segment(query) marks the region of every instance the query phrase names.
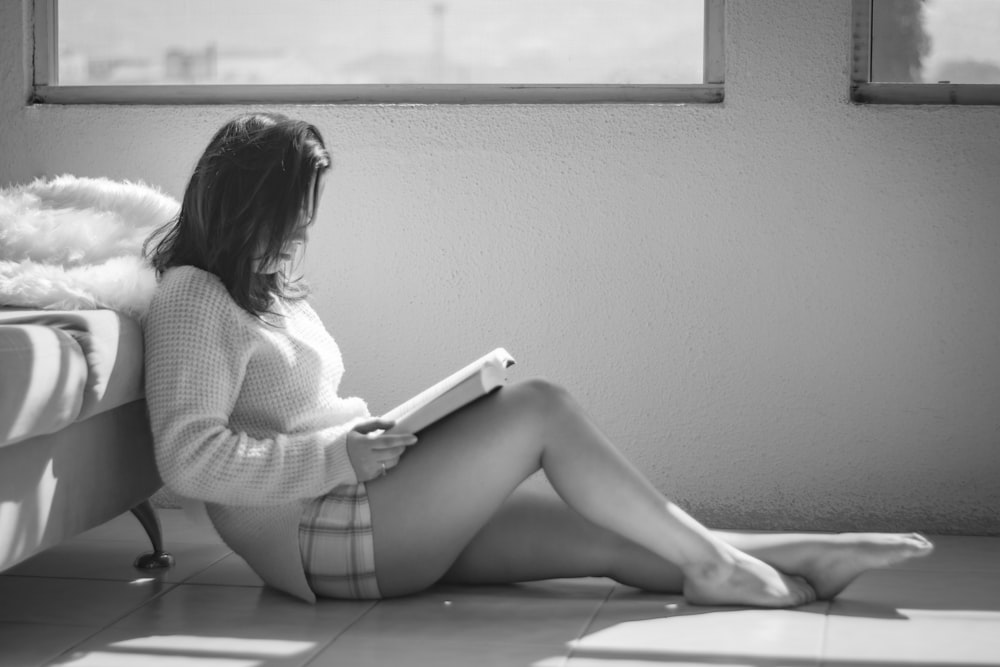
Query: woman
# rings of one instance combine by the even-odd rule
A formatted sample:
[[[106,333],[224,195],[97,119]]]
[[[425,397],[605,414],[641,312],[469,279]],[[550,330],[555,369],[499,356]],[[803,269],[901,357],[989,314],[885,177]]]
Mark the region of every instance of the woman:
[[[220,536],[269,584],[299,597],[377,598],[412,594],[438,582],[499,583],[558,577],[605,576],[652,591],[682,592],[691,603],[786,607],[832,597],[863,571],[930,552],[931,544],[916,534],[733,534],[709,531],[664,497],[615,448],[564,390],[542,379],[513,384],[415,435],[385,433],[393,424],[371,417],[363,400],[338,396],[343,367],[339,349],[305,299],[308,289],[290,276],[290,266],[304,245],[319,203],[330,158],[316,127],[275,114],[259,113],[236,117],[217,132],[194,170],[177,220],[147,242],[147,251],[161,279],[145,322],[147,397],[159,469],[166,485],[180,495],[203,501]],[[521,487],[522,480],[543,469],[556,494],[532,493]]]

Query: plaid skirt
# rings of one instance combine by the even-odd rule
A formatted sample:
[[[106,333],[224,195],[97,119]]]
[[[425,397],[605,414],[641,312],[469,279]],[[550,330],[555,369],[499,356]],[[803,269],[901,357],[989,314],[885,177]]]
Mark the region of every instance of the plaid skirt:
[[[375,575],[374,551],[370,509],[364,483],[355,485],[341,486],[327,494],[308,503],[305,507],[299,523],[299,544],[306,576],[309,586],[317,596],[347,599],[376,599],[381,598]]]

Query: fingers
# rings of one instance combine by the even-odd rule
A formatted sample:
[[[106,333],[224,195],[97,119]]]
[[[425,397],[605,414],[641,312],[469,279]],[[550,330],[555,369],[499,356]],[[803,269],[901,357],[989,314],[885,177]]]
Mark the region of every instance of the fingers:
[[[405,451],[405,447],[402,446],[398,447],[390,447],[380,448],[372,451],[372,460],[378,463],[384,462],[388,465],[397,461],[402,457]]]
[[[369,481],[385,475],[398,464],[406,449],[418,442],[417,436],[411,433],[392,433],[386,432],[395,426],[395,421],[381,418],[373,418],[357,424],[347,438],[347,446],[350,458],[360,481]]]
[[[378,461],[382,461],[390,459],[396,459],[400,458],[404,455],[405,451],[409,445],[400,445],[398,446],[392,446],[373,448],[372,450],[374,459]]]
[[[367,421],[362,422],[355,426],[354,430],[360,433],[365,434],[380,430],[385,431],[390,429],[395,425],[395,421],[378,418],[374,418]]]
[[[416,442],[415,436],[404,436],[405,443],[392,446],[386,445],[377,445],[372,447],[373,456],[375,461],[380,467],[378,473],[383,473],[382,466],[386,472],[396,466],[408,447]]]
[[[382,434],[371,439],[371,448],[374,450],[402,450],[417,443],[418,439],[414,434]]]

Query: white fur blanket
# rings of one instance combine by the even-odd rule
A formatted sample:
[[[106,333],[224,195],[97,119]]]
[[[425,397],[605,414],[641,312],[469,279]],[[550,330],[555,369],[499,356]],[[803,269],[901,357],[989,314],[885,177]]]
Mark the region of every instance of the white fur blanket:
[[[82,309],[109,308],[142,318],[156,286],[155,273],[141,255],[141,246],[150,233],[176,216],[180,205],[176,200],[147,184],[63,175],[50,180],[38,179],[30,184],[0,189],[0,305],[54,309]]]

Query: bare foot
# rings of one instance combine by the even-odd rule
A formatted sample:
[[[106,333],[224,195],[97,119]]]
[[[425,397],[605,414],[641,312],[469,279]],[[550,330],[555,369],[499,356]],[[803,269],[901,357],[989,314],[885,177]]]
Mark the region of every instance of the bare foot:
[[[731,553],[732,563],[696,567],[685,569],[684,597],[692,604],[705,605],[745,605],[774,608],[789,607],[810,603],[816,599],[816,593],[806,580],[801,577],[790,577],[759,560],[732,547]]]
[[[803,545],[802,564],[793,570],[807,579],[814,588],[819,599],[831,599],[841,592],[855,579],[867,570],[888,567],[916,557],[928,556],[933,550],[933,544],[918,533],[901,534],[879,533],[845,533],[827,536],[828,540]]]

